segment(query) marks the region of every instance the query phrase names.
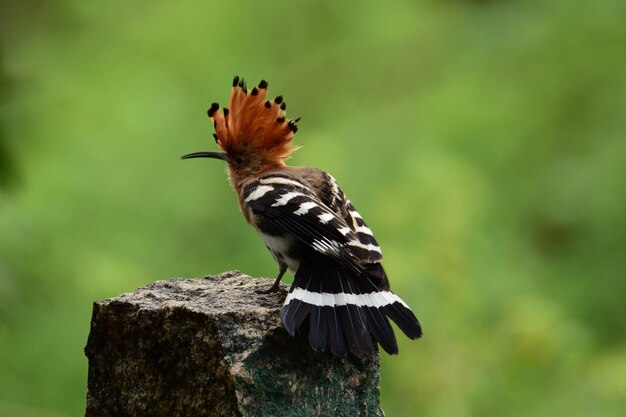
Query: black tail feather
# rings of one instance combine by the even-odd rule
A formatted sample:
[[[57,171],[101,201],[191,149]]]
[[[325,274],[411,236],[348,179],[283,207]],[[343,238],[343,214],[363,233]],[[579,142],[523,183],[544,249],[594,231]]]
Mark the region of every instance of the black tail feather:
[[[290,335],[295,337],[295,332],[300,326],[308,314],[312,305],[300,299],[294,299],[293,301],[281,309],[281,318],[284,326]],[[303,287],[306,288],[311,284],[311,276]],[[291,292],[297,285],[297,281],[295,279],[290,291]]]
[[[327,318],[329,307],[320,307],[315,305],[311,307],[311,317],[309,333],[309,342],[312,348],[316,351],[322,351],[326,349],[328,337],[328,322]]]
[[[346,294],[352,294],[352,292],[346,292],[350,289],[349,281],[352,277],[338,270],[336,274],[340,292],[336,294],[343,294],[342,301],[346,304],[334,308],[339,312],[339,314],[346,336],[350,352],[360,355],[374,352],[374,347],[372,343],[366,323],[362,318],[360,311],[363,308],[348,302]]]
[[[387,318],[379,308],[371,307],[365,308],[370,330],[374,335],[377,341],[388,354],[398,354],[398,348],[395,336],[392,328]]]
[[[405,334],[405,335],[411,339],[416,339],[422,336],[422,331],[421,326],[411,310],[398,302],[393,303],[393,304],[385,306],[383,309],[387,315],[392,319]]]
[[[305,253],[281,312],[283,324],[290,335],[294,336],[306,318],[310,315],[308,335],[310,345],[316,351],[329,349],[334,355],[343,356],[348,352],[358,355],[371,354],[376,351],[376,344],[372,338],[389,354],[396,354],[398,350],[396,339],[388,318],[392,319],[411,340],[420,337],[422,333],[419,323],[409,308],[396,295],[389,291],[385,273],[381,266],[371,265],[360,276],[342,267],[332,260],[314,251]]]
[[[405,335],[411,339],[416,339],[422,336],[422,331],[420,323],[411,310],[398,298],[395,300],[389,300],[388,304],[382,307],[381,308],[388,317],[392,319],[405,334]],[[374,289],[376,286],[369,277],[367,281]],[[390,290],[389,293],[395,295]],[[382,265],[380,269],[382,272]]]
[[[311,316],[309,332],[309,342],[312,348],[316,351],[322,351],[326,349],[328,337],[328,321],[327,316],[329,313],[330,307],[326,307],[315,304],[311,306]],[[319,281],[319,299],[324,291],[323,285],[323,281]]]
[[[344,332],[341,321],[336,308],[331,308],[329,314],[326,315],[327,319],[329,333],[329,337],[330,349],[332,353],[338,356],[343,356],[347,353],[347,349]]]

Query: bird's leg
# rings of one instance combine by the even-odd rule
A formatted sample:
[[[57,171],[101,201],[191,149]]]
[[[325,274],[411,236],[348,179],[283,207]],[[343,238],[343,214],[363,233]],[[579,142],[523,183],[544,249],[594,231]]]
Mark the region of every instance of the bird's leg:
[[[261,294],[267,294],[277,292],[280,290],[280,282],[284,274],[287,270],[287,265],[283,264],[279,264],[280,271],[279,269],[279,274],[272,286],[264,290],[257,290],[254,292]]]

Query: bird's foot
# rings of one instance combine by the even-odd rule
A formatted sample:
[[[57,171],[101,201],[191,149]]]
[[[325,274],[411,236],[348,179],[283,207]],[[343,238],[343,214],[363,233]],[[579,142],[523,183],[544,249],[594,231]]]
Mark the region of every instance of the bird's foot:
[[[273,285],[266,289],[263,289],[255,290],[255,293],[262,294],[267,294],[279,292],[285,292],[287,291],[282,288],[281,289],[279,282],[277,282],[273,284]]]

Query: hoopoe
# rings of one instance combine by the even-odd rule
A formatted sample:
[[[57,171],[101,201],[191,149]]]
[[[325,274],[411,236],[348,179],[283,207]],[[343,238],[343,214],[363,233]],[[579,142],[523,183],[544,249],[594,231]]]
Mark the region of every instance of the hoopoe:
[[[240,208],[246,220],[258,233],[278,264],[279,272],[275,282],[265,293],[278,291],[280,282],[287,269],[296,274],[281,309],[281,320],[288,333],[293,337],[299,329],[306,333],[305,321],[308,316],[308,336],[311,347],[316,351],[329,349],[334,355],[342,356],[349,352],[358,355],[375,353],[377,342],[388,354],[396,354],[399,349],[388,317],[392,319],[409,338],[416,339],[422,335],[421,326],[407,304],[391,291],[386,274],[381,264],[382,254],[371,230],[331,175],[316,168],[287,166],[284,161],[296,148],[291,143],[299,120],[286,119],[286,105],[281,96],[266,101],[268,83],[263,81],[249,91],[243,79],[234,77],[228,108],[222,109],[214,102],[207,112],[215,127],[214,139],[223,152],[203,151],[183,155],[183,159],[203,157],[221,159],[227,163],[229,180],[237,194]]]

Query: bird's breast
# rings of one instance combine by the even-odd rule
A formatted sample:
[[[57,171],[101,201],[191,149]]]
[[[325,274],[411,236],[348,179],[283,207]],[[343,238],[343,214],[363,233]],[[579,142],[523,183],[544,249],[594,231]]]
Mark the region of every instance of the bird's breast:
[[[251,223],[278,264],[286,264],[289,269],[295,273],[299,267],[302,256],[303,247],[301,242],[292,235],[273,225],[259,217],[252,215],[251,219]]]

